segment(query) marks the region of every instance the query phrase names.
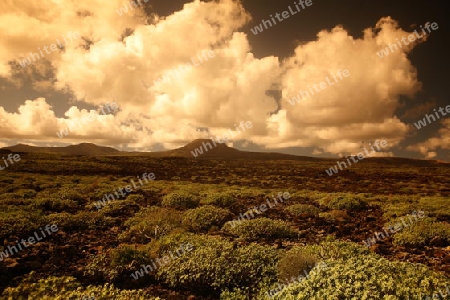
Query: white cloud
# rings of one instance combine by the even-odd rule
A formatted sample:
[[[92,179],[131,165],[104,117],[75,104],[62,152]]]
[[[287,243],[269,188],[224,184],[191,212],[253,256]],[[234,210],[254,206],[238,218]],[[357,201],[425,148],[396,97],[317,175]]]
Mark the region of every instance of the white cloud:
[[[416,71],[405,55],[405,51],[410,51],[411,47],[392,53],[388,58],[380,59],[375,53],[398,37],[406,34],[403,30],[399,29],[397,23],[389,18],[383,18],[375,27],[376,33],[370,28],[365,30],[363,39],[355,39],[339,26],[330,31],[319,32],[317,41],[308,42],[296,47],[294,55],[283,62],[284,75],[281,80],[283,110],[277,115],[271,116],[267,122],[268,134],[251,140],[256,143],[272,148],[280,148],[290,146],[315,146],[320,149],[334,154],[355,152],[359,147],[361,139],[386,139],[391,147],[399,143],[409,131],[408,126],[400,121],[393,113],[399,105],[399,95],[411,96],[420,89]],[[314,84],[319,85],[327,77],[335,84],[293,105],[287,101],[302,91],[308,91]],[[336,82],[333,78],[338,70],[349,70],[350,76]]]
[[[46,57],[54,70],[55,78],[37,81],[37,76],[23,69],[22,76],[34,77],[34,88],[42,90],[68,88],[78,100],[97,106],[112,101],[119,103],[120,111],[114,116],[99,116],[98,120],[69,135],[64,141],[101,141],[112,146],[151,149],[157,142],[168,148],[182,145],[203,135],[196,128],[207,127],[210,135],[221,135],[242,121],[251,121],[254,127],[240,134],[239,138],[270,148],[295,147],[315,147],[314,153],[354,153],[360,149],[361,140],[386,139],[391,150],[408,134],[409,127],[394,116],[400,95],[413,96],[420,88],[416,72],[406,55],[418,41],[381,59],[375,53],[408,33],[398,28],[398,24],[389,18],[381,19],[375,27],[366,29],[362,39],[354,39],[339,25],[330,32],[323,31],[318,34],[317,40],[304,43],[296,48],[293,56],[281,62],[277,57],[270,56],[259,59],[254,56],[246,34],[238,30],[251,19],[239,2],[228,0],[213,2],[194,1],[185,5],[182,10],[165,17],[153,16],[146,21],[138,8],[120,17],[115,10],[129,1],[114,0],[22,1],[7,0],[0,5],[0,29],[4,34],[0,39],[0,75],[13,80],[8,63],[19,56],[54,42],[56,38],[70,31],[76,31],[93,43],[88,48],[80,46],[85,42],[80,40],[69,44],[64,52],[56,52]],[[65,118],[57,118],[49,105],[41,98],[33,101],[27,100],[17,113],[9,113],[0,108],[0,115],[5,121],[0,122],[0,131],[8,139],[24,138],[60,142],[55,133],[80,116],[96,113],[74,107],[67,110]],[[298,93],[336,73],[340,69],[349,69],[350,76],[292,107],[287,101]],[[186,64],[204,50],[214,50],[215,56],[166,83],[155,85],[154,81],[166,72],[182,64]],[[277,85],[282,92],[282,109],[275,114],[278,105],[273,97],[265,93]],[[132,33],[121,41],[126,28],[132,29]],[[47,70],[37,64],[40,74],[46,74]]]

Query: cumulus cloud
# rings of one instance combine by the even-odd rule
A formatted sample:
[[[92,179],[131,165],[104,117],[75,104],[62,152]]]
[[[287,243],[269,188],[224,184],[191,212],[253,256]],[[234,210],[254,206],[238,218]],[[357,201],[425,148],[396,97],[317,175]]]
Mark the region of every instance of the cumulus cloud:
[[[330,31],[320,31],[315,41],[304,42],[296,48],[293,56],[282,61],[277,57],[271,56],[260,58],[254,56],[246,34],[239,31],[251,18],[239,1],[223,0],[215,2],[194,1],[185,5],[183,9],[165,17],[154,15],[146,17],[140,8],[118,17],[116,10],[129,1],[114,0],[22,1],[7,0],[0,5],[0,30],[5,33],[0,39],[0,76],[13,80],[14,65],[21,53],[27,53],[54,42],[56,38],[70,31],[78,31],[82,38],[69,44],[62,50],[45,57],[44,62],[51,65],[39,71],[41,75],[52,69],[53,78],[38,81],[35,72],[20,70],[23,76],[34,77],[34,88],[44,90],[51,89],[69,91],[78,101],[97,106],[113,101],[119,104],[120,110],[116,115],[98,116],[97,120],[68,136],[67,141],[78,140],[101,141],[112,146],[146,150],[157,144],[170,148],[182,145],[196,138],[225,134],[241,121],[252,121],[253,127],[240,134],[238,138],[272,149],[287,147],[313,147],[315,153],[349,154],[359,151],[361,140],[386,139],[389,145],[386,156],[406,135],[410,128],[394,115],[401,95],[412,96],[420,89],[416,71],[406,56],[416,44],[426,39],[419,40],[381,59],[375,53],[406,34],[392,18],[383,18],[372,28],[365,29],[363,38],[355,39],[340,25]],[[0,114],[6,121],[0,122],[0,130],[9,139],[26,138],[40,140],[58,139],[55,133],[82,116],[99,113],[72,107],[59,119],[43,98],[25,101],[18,113],[6,111],[0,107]],[[351,75],[294,105],[289,104],[289,99],[345,69]],[[192,65],[176,78],[156,85],[157,79],[180,66]],[[275,88],[282,93],[281,105],[276,95],[266,92]],[[213,51],[214,56],[199,62],[204,51]],[[207,134],[196,129],[208,128]],[[31,29],[40,29],[38,35]]]
[[[44,47],[57,43],[57,39],[63,44],[63,40],[69,32],[78,32],[81,36],[93,42],[104,40],[117,40],[122,36],[125,28],[133,28],[145,21],[136,17],[140,14],[143,18],[142,11],[136,10],[125,16],[118,18],[115,10],[126,1],[120,0],[112,0],[108,1],[96,0],[83,1],[71,0],[64,1],[56,0],[5,0],[0,3],[0,30],[2,34],[0,38],[0,77],[9,78],[12,73],[12,63],[32,53],[39,53],[39,47],[42,51]],[[56,65],[65,51],[61,50],[48,53],[43,52],[46,60],[50,60]],[[83,39],[68,43],[66,48],[76,48],[81,44],[85,43]],[[37,64],[42,63],[41,59]]]
[[[420,152],[426,158],[434,158],[437,154],[436,150],[441,149],[450,149],[450,119],[446,118],[441,121],[441,127],[437,133],[435,137],[432,137],[423,142],[408,146],[406,149],[410,151]]]
[[[268,134],[253,139],[254,142],[271,148],[316,146],[321,151],[338,154],[355,152],[359,148],[361,139],[386,139],[390,147],[394,147],[404,138],[408,131],[408,126],[400,121],[394,114],[399,102],[400,95],[412,96],[422,87],[417,79],[417,72],[405,55],[413,48],[414,43],[382,59],[375,54],[397,38],[407,35],[392,18],[383,18],[372,28],[364,29],[364,37],[356,40],[340,25],[329,31],[320,31],[316,40],[297,46],[294,55],[283,62],[282,67],[284,71],[281,79],[282,99],[283,109],[276,115],[271,116],[267,122]],[[293,106],[288,100],[298,96],[300,91],[309,91],[315,85],[325,82],[327,77],[333,84],[318,92],[310,93]],[[339,70],[348,70],[350,76],[336,81],[334,78]]]

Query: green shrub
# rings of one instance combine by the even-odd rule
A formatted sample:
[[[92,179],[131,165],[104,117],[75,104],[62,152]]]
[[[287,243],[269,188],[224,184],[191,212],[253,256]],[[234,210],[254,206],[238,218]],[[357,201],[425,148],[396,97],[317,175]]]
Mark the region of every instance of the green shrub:
[[[347,196],[341,195],[337,195],[339,196],[334,196],[328,203],[327,205],[329,209],[338,210],[357,210],[362,209],[367,207],[367,203],[366,200],[362,199],[361,197],[352,195]]]
[[[181,228],[181,212],[168,208],[164,208],[153,206],[145,208],[137,213],[134,217],[128,219],[124,224],[129,228],[120,234],[118,238],[122,241],[125,241],[139,243],[147,243],[152,239],[156,239],[164,235],[166,235],[178,228]]]
[[[288,280],[293,277],[297,277],[304,272],[310,273],[309,272],[319,260],[318,257],[303,249],[299,247],[295,247],[285,253],[282,257],[278,263],[278,272],[280,280]]]
[[[102,215],[106,216],[115,217],[122,217],[131,215],[135,213],[139,210],[139,205],[135,202],[127,198],[126,200],[114,201],[112,201],[103,207],[99,210],[96,207],[95,210],[97,211]],[[91,204],[87,207],[94,209],[95,205],[96,204]]]
[[[236,202],[235,198],[231,195],[227,193],[218,193],[220,194],[215,193],[211,193],[208,195],[200,201],[201,204],[218,206],[224,208],[230,207],[230,206]]]
[[[182,192],[175,192],[164,196],[162,202],[162,206],[164,207],[168,207],[178,209],[188,209],[193,208],[197,206],[199,202],[195,197],[190,194]]]
[[[223,226],[223,230],[244,240],[249,241],[267,240],[272,241],[276,239],[289,238],[295,237],[297,232],[291,228],[290,224],[284,221],[278,220],[271,220],[273,219],[262,217],[264,218],[260,218],[247,220],[232,221],[228,222]]]
[[[14,236],[20,236],[33,231],[42,226],[46,225],[45,217],[41,210],[31,210],[28,208],[8,206],[1,209],[0,212],[0,239],[7,238]]]
[[[439,288],[444,289],[449,283],[449,279],[433,271],[422,265],[403,262],[390,261],[377,255],[370,254],[354,256],[345,259],[330,260],[326,262],[327,267],[317,272],[311,272],[306,280],[292,284],[278,292],[272,299],[277,300],[312,300],[335,299],[420,299],[427,295],[431,295]],[[261,299],[269,299],[268,295]]]
[[[247,300],[249,299],[248,294],[248,292],[242,289],[238,288],[236,288],[231,291],[227,290],[221,292],[220,296],[220,300]]]
[[[35,197],[37,194],[38,193],[34,190],[30,189],[20,189],[15,192],[20,195],[25,199],[35,198]]]
[[[383,218],[389,220],[389,219],[408,214],[409,213],[414,210],[419,210],[420,206],[418,203],[418,197],[409,195],[390,195],[383,201],[386,202],[382,204],[383,212],[384,210]]]
[[[137,270],[140,269],[143,264],[146,265],[151,263],[152,256],[150,254],[145,248],[139,248],[129,245],[120,245],[119,247],[109,250],[105,253],[90,256],[84,272],[86,276],[89,276],[98,280],[113,281],[123,280],[125,278],[129,279],[130,275]]]
[[[305,216],[314,217],[318,216],[321,211],[320,209],[312,205],[302,204],[295,204],[287,207],[284,209],[287,211],[293,216],[298,217],[305,215]]]
[[[41,209],[47,212],[55,212],[72,211],[76,210],[79,206],[77,202],[72,200],[65,199],[61,199],[56,197],[51,197],[53,198],[39,198],[34,200],[32,206],[32,207],[37,209]]]
[[[405,222],[409,227],[404,227],[396,233],[393,237],[393,244],[397,246],[401,246],[416,247],[428,245],[433,238],[437,238],[447,245],[450,245],[450,225],[442,222],[437,221],[435,218],[425,217],[425,218],[410,222],[406,221]],[[388,227],[398,223],[402,224],[401,223],[401,217],[386,224]],[[402,217],[405,219],[407,217]]]
[[[164,237],[160,240],[161,244],[161,251],[178,248],[181,243],[189,243],[193,245],[193,250],[184,254],[169,264],[158,269],[158,278],[170,286],[177,289],[204,290],[211,290],[217,292],[238,288],[245,289],[256,289],[259,282],[264,278],[271,278],[272,282],[276,282],[276,264],[278,260],[278,251],[271,247],[254,244],[238,247],[233,243],[219,237],[214,237],[203,235],[183,234],[185,235],[168,236]]]
[[[71,200],[76,202],[79,204],[85,204],[87,201],[86,197],[82,191],[78,191],[70,188],[63,188],[58,191],[57,196],[59,196],[60,199],[65,200]]]
[[[440,218],[440,217],[444,218],[448,218],[450,215],[450,211],[449,198],[447,197],[424,197],[419,200],[418,206],[421,210],[426,211],[428,216]]]
[[[142,195],[138,194],[131,194],[125,199],[128,201],[130,201],[134,203],[140,203],[144,201],[145,199],[146,198]]]
[[[345,260],[356,256],[368,255],[372,253],[368,249],[368,248],[361,245],[349,242],[338,240],[333,236],[327,236],[324,241],[319,244],[309,245],[303,246],[301,249],[306,253],[312,254],[318,258],[323,261],[341,259]]]
[[[96,286],[90,285],[85,288],[72,277],[51,277],[41,279],[36,282],[30,282],[24,281],[19,286],[6,288],[3,294],[3,299],[14,300],[28,299],[59,300],[79,300],[86,296],[95,298],[95,300],[121,300],[125,299],[144,300],[161,300],[160,298],[152,296],[142,290],[120,290],[109,284],[108,283],[103,286]]]
[[[65,231],[75,231],[87,229],[108,229],[116,224],[116,220],[109,216],[105,216],[100,212],[96,211],[94,212],[80,212],[76,214],[62,213],[56,213],[45,216],[45,220],[49,223],[58,225],[58,227]]]
[[[201,207],[189,210],[184,213],[182,221],[183,225],[187,227],[190,230],[196,232],[205,232],[209,230],[212,226],[221,227],[227,220],[231,219],[232,214],[229,210],[215,207],[210,205],[206,205]]]
[[[138,265],[147,263],[150,259],[146,252],[138,250],[135,246],[127,245],[120,245],[119,247],[111,251],[111,266],[115,267],[118,266],[124,266],[129,265],[133,263],[137,263]]]

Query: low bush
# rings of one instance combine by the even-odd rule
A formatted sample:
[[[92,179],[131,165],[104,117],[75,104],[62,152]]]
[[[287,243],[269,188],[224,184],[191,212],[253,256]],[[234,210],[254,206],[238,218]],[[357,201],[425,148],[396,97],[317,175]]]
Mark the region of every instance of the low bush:
[[[33,231],[44,225],[48,224],[45,220],[45,216],[41,210],[31,210],[30,211],[28,207],[26,210],[20,207],[7,206],[0,210],[0,239],[6,238],[10,238],[12,236],[20,236]]]
[[[116,224],[117,220],[109,216],[105,216],[100,212],[94,211],[96,212],[80,212],[76,214],[62,213],[57,213],[51,214],[45,217],[47,224],[56,224],[60,228],[65,231],[74,231],[88,229],[108,229]]]
[[[197,208],[189,210],[184,213],[182,221],[183,225],[187,227],[187,229],[196,232],[206,232],[214,226],[220,228],[227,220],[231,219],[232,214],[229,210],[215,207],[210,205],[207,205]]]
[[[397,246],[401,246],[416,247],[422,246],[429,245],[431,240],[435,238],[440,240],[444,245],[450,245],[450,225],[436,220],[435,218],[426,217],[417,221],[407,222],[408,226],[403,228],[399,231],[393,236],[393,244]],[[387,226],[388,227],[400,222],[401,224],[400,217],[388,223]]]
[[[271,247],[253,244],[237,247],[237,245],[222,238],[204,235],[184,234],[186,235],[167,236],[161,239],[161,251],[164,252],[168,250],[177,248],[183,243],[189,243],[193,246],[193,250],[182,255],[172,262],[158,270],[158,278],[170,286],[179,289],[202,290],[208,290],[218,294],[222,291],[236,288],[247,289],[251,292],[256,292],[258,284],[263,278],[270,278],[272,283],[276,281],[276,265],[279,257],[278,251]]]
[[[402,262],[390,261],[377,255],[370,254],[350,257],[345,259],[330,260],[326,262],[327,267],[318,272],[311,272],[305,280],[290,285],[280,290],[271,299],[278,300],[312,300],[335,299],[420,299],[428,295],[432,295],[439,288],[444,290],[449,281],[446,277],[429,269],[424,265]],[[270,297],[266,296],[259,299],[268,299]]]
[[[153,239],[156,239],[171,232],[176,229],[181,227],[181,212],[173,209],[153,206],[143,209],[125,222],[125,224],[128,228],[119,235],[119,240],[136,243],[146,243]]]
[[[163,207],[168,207],[178,209],[187,209],[194,208],[198,205],[199,201],[193,196],[190,194],[182,192],[175,192],[166,195],[163,197],[162,204]]]
[[[105,216],[116,217],[123,217],[132,215],[138,211],[139,209],[139,205],[135,202],[127,198],[126,200],[120,200],[112,201],[101,208],[102,209],[94,208],[96,204],[92,204],[88,206],[93,209],[98,210],[99,213]]]
[[[301,247],[301,248],[304,253],[308,253],[317,257],[322,261],[342,259],[345,260],[357,256],[368,255],[372,253],[365,247],[361,245],[349,242],[338,240],[333,236],[327,236],[324,241],[319,244],[312,245],[308,245]]]
[[[283,255],[278,263],[278,275],[280,280],[288,280],[293,277],[297,277],[304,272],[309,273],[309,272],[319,260],[318,257],[303,249],[299,247],[294,247],[288,251]]]
[[[334,196],[328,203],[327,205],[329,209],[338,210],[358,210],[363,209],[367,207],[367,201],[358,196],[352,195],[345,196],[341,195],[337,195],[339,196]]]
[[[105,253],[101,253],[96,255],[92,255],[89,259],[84,272],[88,276],[97,280],[104,281],[114,282],[125,278],[129,279],[131,274],[143,266],[151,263],[151,257],[148,251],[144,248],[140,248],[130,245],[120,245],[119,247],[109,250]]]
[[[204,198],[200,201],[201,204],[208,205],[213,205],[225,208],[229,207],[236,202],[235,198],[231,195],[226,193],[218,193],[220,194],[214,193],[210,193]]]
[[[311,205],[303,204],[296,204],[286,207],[285,210],[291,215],[295,217],[300,217],[305,216],[310,217],[314,217],[318,216],[321,211],[320,209],[315,206]]]
[[[39,198],[34,200],[32,206],[32,207],[37,209],[41,209],[47,212],[58,212],[71,211],[75,211],[79,208],[79,204],[76,201],[67,199],[62,199],[55,197],[51,197],[53,198]]]
[[[126,201],[130,201],[134,203],[138,203],[137,204],[141,203],[145,201],[145,197],[143,195],[139,194],[130,194],[126,199]]]
[[[152,296],[142,290],[121,290],[108,283],[103,286],[99,286],[89,285],[88,287],[84,287],[72,277],[51,277],[41,279],[36,282],[23,281],[19,286],[6,288],[3,294],[4,299],[12,300],[21,299],[34,299],[71,300],[77,300],[91,297],[96,300],[120,300],[124,299],[147,300],[161,300],[160,298]]]
[[[447,197],[424,197],[419,200],[418,206],[421,210],[426,211],[428,216],[440,218],[448,218],[450,215],[450,211],[449,198]]]
[[[264,218],[260,218],[247,220],[232,221],[225,223],[222,229],[227,232],[240,238],[247,241],[252,241],[265,240],[272,241],[276,239],[289,238],[295,237],[298,232],[292,229],[290,224],[284,221],[278,220],[271,220],[273,219],[262,217]]]

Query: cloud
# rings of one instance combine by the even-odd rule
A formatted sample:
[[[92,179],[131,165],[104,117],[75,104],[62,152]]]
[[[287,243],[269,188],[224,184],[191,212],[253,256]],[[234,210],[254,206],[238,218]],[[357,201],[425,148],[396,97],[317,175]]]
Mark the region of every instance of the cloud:
[[[396,146],[408,132],[408,126],[400,121],[394,114],[401,95],[412,96],[421,88],[416,71],[405,55],[412,49],[413,44],[396,52],[381,60],[375,53],[397,38],[406,34],[392,18],[382,18],[375,27],[364,30],[364,38],[355,39],[340,25],[329,31],[320,31],[316,41],[304,43],[296,48],[294,55],[282,63],[283,73],[280,84],[282,91],[282,109],[279,113],[268,118],[267,125],[268,130],[266,135],[251,139],[256,143],[271,148],[317,146],[316,153],[323,151],[336,154],[356,152],[362,139],[386,139],[391,147]],[[289,99],[298,95],[300,91],[310,91],[314,84],[318,85],[322,82],[326,82],[326,77],[334,84],[307,98],[294,105],[289,104]],[[339,70],[348,70],[351,75],[337,82],[333,79]]]
[[[10,78],[12,71],[12,63],[31,53],[38,53],[39,47],[42,51],[44,47],[56,43],[58,38],[62,44],[63,39],[70,32],[78,32],[82,36],[94,42],[102,40],[116,40],[120,38],[126,28],[133,28],[144,21],[136,16],[143,16],[142,11],[137,9],[123,17],[118,18],[115,9],[128,1],[116,0],[103,1],[99,0],[68,0],[64,1],[46,0],[5,0],[0,3],[0,30],[2,34],[0,38],[0,77]],[[52,61],[55,66],[65,53],[60,50],[45,54],[45,59]],[[76,48],[85,43],[82,39],[68,43],[67,48]],[[44,61],[40,60],[38,64]]]
[[[210,135],[222,135],[242,121],[251,121],[254,127],[241,133],[238,138],[271,149],[290,147],[313,147],[314,153],[350,154],[359,151],[362,140],[386,139],[391,150],[408,134],[409,127],[394,116],[401,95],[413,96],[421,87],[417,74],[407,55],[421,39],[381,59],[375,54],[397,38],[407,35],[391,17],[383,18],[372,28],[365,29],[363,38],[355,39],[341,26],[318,33],[317,40],[305,42],[296,47],[294,54],[283,61],[273,56],[258,58],[254,56],[246,34],[239,31],[252,18],[238,1],[224,0],[213,2],[194,1],[184,5],[183,9],[165,17],[154,15],[145,17],[140,8],[118,17],[116,10],[128,1],[73,0],[69,1],[19,1],[7,0],[0,8],[0,30],[5,33],[0,40],[0,76],[16,81],[18,74],[24,78],[32,78],[34,87],[39,90],[54,89],[71,93],[79,102],[97,106],[114,101],[119,104],[120,112],[114,115],[103,116],[67,137],[67,141],[81,140],[98,141],[111,146],[147,150],[158,144],[172,148],[204,136],[197,128],[207,128]],[[43,98],[25,101],[17,113],[9,113],[0,108],[0,114],[6,121],[0,123],[0,131],[10,139],[24,138],[60,142],[55,133],[81,116],[97,113],[74,106],[66,111],[65,117],[59,119]],[[11,63],[23,53],[27,53],[54,42],[56,38],[70,31],[78,31],[83,38],[67,45],[64,50],[53,53],[29,69],[14,69]],[[349,76],[293,106],[288,103],[289,99],[345,69],[349,71]],[[155,84],[155,80],[181,65],[191,64],[207,50],[214,51],[214,57],[205,60],[198,66],[189,68],[178,77],[162,84]],[[281,93],[267,93],[276,89]],[[30,29],[40,30],[38,35]]]
[[[40,139],[40,136],[44,137],[49,135],[49,134],[55,127],[55,116],[49,104],[48,105],[42,97],[34,101],[30,100],[26,100],[24,105],[21,105],[18,109],[18,113],[9,113],[5,111],[3,107],[0,107],[0,120],[2,120],[0,124],[0,135],[6,139],[29,138],[33,138]]]
[[[439,149],[450,149],[450,119],[446,118],[448,119],[444,119],[440,122],[442,126],[437,133],[435,137],[432,137],[423,142],[408,146],[406,149],[410,151],[419,152],[424,155],[425,158],[433,158],[437,155],[436,150]]]

